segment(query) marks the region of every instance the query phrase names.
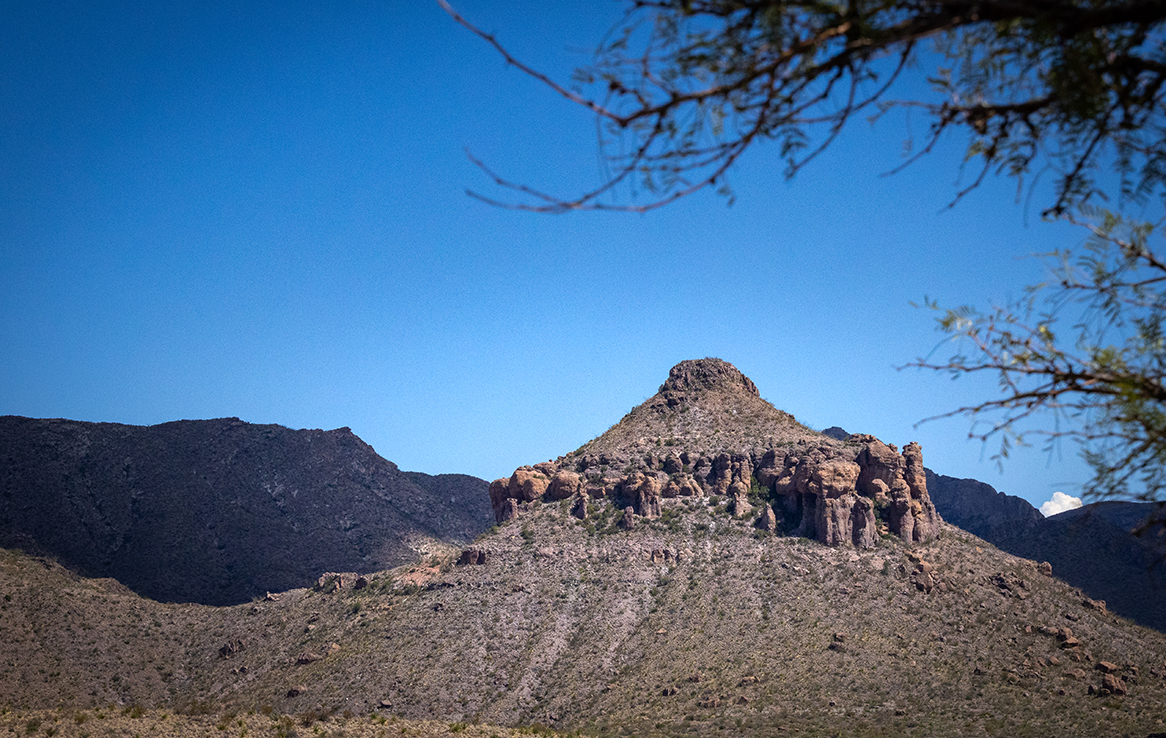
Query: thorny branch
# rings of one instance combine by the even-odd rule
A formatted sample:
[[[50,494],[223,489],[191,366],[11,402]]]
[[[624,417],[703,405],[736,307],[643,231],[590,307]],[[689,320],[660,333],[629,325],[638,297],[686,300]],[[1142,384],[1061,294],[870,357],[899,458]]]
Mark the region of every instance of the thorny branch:
[[[1093,180],[1104,156],[1116,160],[1124,197],[1136,199],[1163,193],[1166,182],[1166,118],[1163,114],[1166,65],[1163,37],[1166,1],[902,0],[827,2],[816,0],[627,0],[624,28],[597,50],[592,65],[577,70],[570,89],[514,57],[503,44],[439,0],[441,7],[457,22],[487,42],[510,64],[597,117],[600,153],[611,172],[600,186],[573,197],[563,197],[503,178],[474,158],[495,184],[521,197],[511,202],[469,193],[498,206],[545,212],[598,209],[645,212],[711,186],[733,201],[723,176],[756,143],[775,140],[789,178],[834,142],[848,123],[875,107],[875,119],[892,110],[921,109],[931,120],[927,138],[902,167],[931,152],[946,132],[960,131],[969,136],[966,162],[979,161],[976,177],[955,195],[954,203],[994,173],[1021,178],[1039,164],[1060,172],[1056,198],[1045,214],[1062,216],[1099,194]],[[922,60],[935,66],[929,78],[935,99],[889,99],[893,83]],[[647,202],[622,203],[616,193],[621,183],[651,193]],[[609,137],[632,140],[627,152],[611,151]],[[934,44],[936,53],[919,55],[923,41]]]

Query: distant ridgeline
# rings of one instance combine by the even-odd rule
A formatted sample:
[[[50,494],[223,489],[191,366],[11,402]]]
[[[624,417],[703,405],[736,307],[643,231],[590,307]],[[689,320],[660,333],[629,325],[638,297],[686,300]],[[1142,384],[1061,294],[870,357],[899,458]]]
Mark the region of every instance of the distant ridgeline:
[[[1166,633],[1166,541],[1151,535],[1140,537],[1131,533],[1155,511],[1152,503],[1109,501],[1095,503],[1046,518],[1024,499],[1005,494],[980,481],[942,476],[928,470],[928,484],[936,506],[947,522],[965,529],[1015,556],[1050,562],[1057,577],[1075,586],[1093,598],[1106,601],[1110,610]]]
[[[633,527],[636,517],[659,518],[661,498],[717,497],[735,517],[756,515],[757,528],[816,539],[828,545],[851,544],[864,549],[875,545],[881,532],[909,542],[926,542],[938,536],[941,520],[929,497],[920,446],[912,442],[901,452],[871,436],[851,436],[840,440],[811,430],[761,398],[755,384],[729,363],[712,358],[685,361],[673,367],[656,395],[630,411],[617,425],[579,449],[559,459],[517,469],[510,477],[494,481],[488,490],[496,521],[501,523],[517,517],[530,502],[570,500],[572,514],[583,519],[596,509],[611,505],[621,511],[620,525]]]
[[[470,476],[405,473],[384,459],[349,430],[293,430],[277,425],[252,425],[235,418],[173,422],[149,427],[0,416],[0,545],[52,556],[89,576],[113,577],[142,595],[164,601],[192,601],[217,605],[244,602],[269,592],[307,586],[326,570],[380,570],[414,560],[428,544],[467,542],[489,527],[491,519],[485,481]]]

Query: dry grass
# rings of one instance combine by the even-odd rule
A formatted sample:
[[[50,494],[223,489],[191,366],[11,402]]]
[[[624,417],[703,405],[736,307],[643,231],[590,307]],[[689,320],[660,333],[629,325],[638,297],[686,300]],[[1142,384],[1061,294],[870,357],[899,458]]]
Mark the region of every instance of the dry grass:
[[[172,714],[165,711],[112,705],[85,710],[51,710],[5,711],[0,716],[0,734],[20,738],[101,738],[117,736],[144,738],[386,738],[401,736],[412,738],[515,738],[533,735],[553,736],[558,734],[543,728],[515,728],[424,720],[403,720],[393,716],[373,715],[334,715],[322,716],[312,713],[293,715],[270,714],[254,711],[195,716]]]

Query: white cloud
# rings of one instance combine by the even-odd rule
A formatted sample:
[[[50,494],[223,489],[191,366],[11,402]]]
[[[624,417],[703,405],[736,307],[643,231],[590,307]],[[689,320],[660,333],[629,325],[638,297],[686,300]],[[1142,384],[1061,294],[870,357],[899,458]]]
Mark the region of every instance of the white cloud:
[[[1082,507],[1082,501],[1080,498],[1067,495],[1059,491],[1053,493],[1052,499],[1043,503],[1039,509],[1042,514],[1047,517],[1063,512]]]

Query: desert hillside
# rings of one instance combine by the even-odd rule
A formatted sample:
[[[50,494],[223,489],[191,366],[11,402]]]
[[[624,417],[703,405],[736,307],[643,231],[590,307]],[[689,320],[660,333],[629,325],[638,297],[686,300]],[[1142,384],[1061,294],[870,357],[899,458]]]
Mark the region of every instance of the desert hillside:
[[[14,708],[92,710],[113,702],[192,715],[288,715],[305,731],[336,730],[321,716],[439,721],[442,726],[535,725],[599,735],[702,736],[713,734],[870,736],[1145,735],[1166,730],[1166,635],[1131,623],[1061,580],[1049,564],[1013,556],[941,520],[930,503],[919,447],[896,448],[866,435],[835,440],[810,431],[762,401],[750,382],[724,361],[704,360],[678,365],[660,393],[684,391],[678,403],[651,399],[593,444],[553,461],[521,468],[489,489],[499,526],[452,555],[432,554],[408,566],[327,573],[314,584],[231,607],[158,604],[108,581],[86,580],[50,561],[12,552],[1,560],[0,689]],[[752,396],[755,435],[738,433],[730,424]],[[672,436],[651,434],[698,409],[705,419]]]

